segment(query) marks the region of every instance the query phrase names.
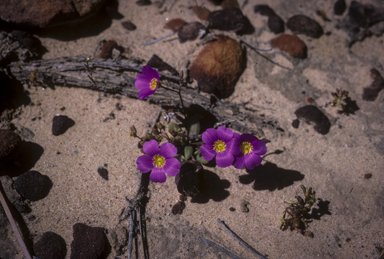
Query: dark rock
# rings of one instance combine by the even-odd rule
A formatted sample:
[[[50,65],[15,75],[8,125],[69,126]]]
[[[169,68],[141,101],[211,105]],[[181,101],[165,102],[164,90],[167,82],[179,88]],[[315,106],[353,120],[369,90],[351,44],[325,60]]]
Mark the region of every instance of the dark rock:
[[[134,24],[130,21],[126,21],[121,23],[124,28],[129,31],[137,30],[135,29],[137,28],[135,24]]]
[[[301,122],[297,119],[294,119],[292,122],[292,127],[294,128],[298,128],[300,123]]]
[[[98,173],[103,179],[108,180],[109,180],[108,175],[108,170],[103,167],[99,167],[97,171],[98,171]]]
[[[190,76],[196,80],[197,80],[199,89],[203,92],[210,93],[215,93],[220,98],[227,98],[234,92],[236,83],[244,68],[244,53],[239,43],[235,40],[222,35],[217,35],[217,40],[209,43],[204,47],[192,64],[190,68]]]
[[[296,58],[306,59],[307,55],[307,47],[306,45],[298,36],[294,35],[284,34],[280,34],[280,35],[273,39],[271,41],[272,46],[286,52],[292,56]]]
[[[28,171],[18,176],[14,183],[14,186],[17,192],[26,199],[32,201],[36,201],[43,198],[48,194],[49,185],[49,178],[36,171]]]
[[[178,33],[179,42],[182,43],[189,41],[196,40],[199,35],[200,31],[204,31],[207,29],[201,23],[197,22],[191,22],[193,23],[188,23],[181,27]]]
[[[229,209],[232,213],[233,212],[236,210],[234,207],[230,207]]]
[[[281,33],[283,33],[285,29],[284,28],[284,22],[280,17],[276,15],[271,15],[273,16],[269,16],[268,21],[268,26],[270,30],[276,34]]]
[[[28,28],[34,28],[38,27],[43,28],[82,21],[97,13],[99,9],[103,6],[106,0],[100,0],[74,1],[70,0],[52,1],[40,1],[36,2],[35,0],[2,0],[0,3],[0,19],[12,23]]]
[[[245,213],[249,212],[249,210],[248,205],[251,204],[247,201],[243,200],[241,203],[241,211]]]
[[[56,136],[63,134],[71,127],[76,123],[71,119],[68,117],[64,115],[57,115],[53,118],[52,129],[52,134]]]
[[[118,45],[116,41],[114,40],[109,40],[101,43],[101,52],[96,56],[94,57],[97,58],[108,59],[112,58],[112,56],[113,50],[118,48]]]
[[[261,15],[268,16],[268,17],[271,16],[275,16],[276,14],[273,9],[268,6],[268,5],[261,4],[259,5],[255,5],[254,8],[254,13],[260,13]]]
[[[233,8],[229,9],[225,9],[211,12],[208,17],[208,21],[210,24],[209,28],[216,29],[227,31],[234,31],[240,33],[241,33],[248,30],[251,26],[249,21],[243,14],[240,9],[236,8]]]
[[[151,1],[149,0],[138,0],[137,2],[136,0],[136,4],[139,6],[143,6],[152,4],[151,3]]]
[[[368,173],[364,175],[364,179],[370,179],[372,176],[372,174],[370,173]]]
[[[345,0],[337,0],[335,4],[334,5],[334,14],[337,15],[342,15],[346,9],[346,5]]]
[[[172,66],[165,62],[159,57],[158,57],[155,53],[147,63],[147,65],[157,69],[161,72],[162,71],[166,70],[170,72],[174,75],[179,75],[179,72],[174,68]]]
[[[71,254],[70,259],[93,259],[104,258],[108,245],[106,237],[104,233],[104,228],[98,227],[90,227],[84,224],[80,223],[73,224],[73,240],[71,244]]]
[[[175,19],[173,19],[167,22],[165,26],[170,29],[175,32],[179,31],[185,24],[187,24],[183,19],[177,18]]]
[[[348,12],[348,15],[352,23],[357,25],[363,28],[367,28],[379,22],[384,20],[384,9],[376,8],[375,6],[368,4],[365,5],[360,3],[356,1],[352,1]]]
[[[296,15],[288,19],[287,23],[287,27],[292,31],[299,34],[304,34],[308,36],[313,38],[317,38],[321,37],[323,33],[323,29],[322,28],[318,22],[304,15]]]
[[[59,235],[53,232],[45,232],[42,236],[33,246],[34,251],[36,255],[39,259],[50,259],[54,258],[57,259],[64,259],[66,255],[67,251],[66,244],[65,240]]]
[[[362,99],[366,101],[375,101],[380,91],[384,89],[384,80],[379,71],[373,68],[370,72],[371,72],[371,76],[373,80],[374,80],[370,86],[364,88],[363,91]]]
[[[178,214],[182,214],[182,213],[186,206],[184,201],[178,201],[172,208],[172,212],[174,215]]]
[[[196,5],[189,8],[197,15],[199,19],[204,21],[208,21],[208,17],[210,12],[208,9],[203,6],[196,6]]]
[[[19,135],[10,130],[6,130],[0,129],[0,161],[1,161],[7,157],[14,151],[21,141],[21,139]]]
[[[307,105],[300,108],[295,111],[295,115],[296,115],[298,119],[302,119],[307,123],[315,123],[314,129],[319,133],[324,135],[328,133],[330,128],[331,124],[329,120],[321,110],[320,110],[315,106],[311,105]]]
[[[179,192],[185,196],[195,197],[201,194],[203,190],[204,184],[204,170],[202,166],[199,162],[190,160],[188,161],[183,161],[181,164],[180,172],[176,175],[175,180],[176,185]]]

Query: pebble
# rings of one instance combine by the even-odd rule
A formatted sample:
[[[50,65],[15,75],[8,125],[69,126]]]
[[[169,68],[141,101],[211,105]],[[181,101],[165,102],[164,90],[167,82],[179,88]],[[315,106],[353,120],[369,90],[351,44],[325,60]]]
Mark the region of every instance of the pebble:
[[[14,151],[21,141],[21,139],[19,135],[10,130],[6,130],[0,129],[0,161],[7,157]]]
[[[366,101],[375,101],[380,91],[384,89],[384,80],[379,71],[373,68],[372,68],[370,72],[371,73],[371,77],[373,80],[372,84],[369,86],[364,88],[363,90],[362,99]]]
[[[276,34],[283,33],[285,30],[284,25],[284,21],[281,19],[282,18],[276,15],[272,15],[274,16],[269,16],[268,21],[268,26],[270,30]]]
[[[202,30],[204,33],[206,29],[204,25],[199,22],[190,22],[192,23],[188,23],[181,27],[179,31],[178,29],[178,34],[179,42],[182,43],[186,42],[187,41],[192,41],[196,39],[197,39]]]
[[[267,17],[271,16],[275,16],[276,14],[273,9],[268,6],[268,5],[261,4],[259,5],[255,5],[254,8],[254,13],[260,13],[262,15],[269,16]]]
[[[57,115],[53,118],[52,123],[52,134],[56,136],[63,134],[71,127],[76,123],[73,120],[68,117],[64,115]]]
[[[107,169],[103,167],[99,167],[97,171],[98,173],[103,179],[108,180],[109,180],[108,174],[108,170]]]
[[[110,40],[102,42],[101,51],[95,58],[108,59],[112,58],[113,50],[117,48],[118,46],[117,42],[114,40]]]
[[[241,203],[241,211],[244,213],[248,213],[249,211],[248,205],[251,204],[247,201],[243,200]]]
[[[49,232],[45,232],[42,236],[33,246],[34,251],[36,255],[39,259],[64,259],[67,253],[66,242],[61,236],[53,232],[47,231]]]
[[[304,15],[294,15],[293,17],[289,18],[287,22],[287,26],[292,32],[300,34],[303,34],[313,38],[318,38],[322,36],[323,34],[323,30],[319,23],[316,21]]]
[[[178,201],[172,208],[172,214],[176,215],[177,214],[182,214],[182,213],[186,206],[184,201]]]
[[[372,176],[372,174],[370,173],[368,173],[364,175],[365,180],[366,179],[370,179]]]
[[[247,18],[243,14],[240,9],[236,8],[229,8],[231,9],[226,9],[210,12],[208,16],[208,20],[211,29],[216,29],[226,31],[234,31],[238,33],[241,33],[248,30],[252,26]]]
[[[294,119],[292,122],[292,127],[297,129],[299,127],[300,121],[298,119]]]
[[[108,246],[108,242],[104,232],[105,229],[100,227],[91,227],[86,225],[82,223],[77,223],[73,225],[73,240],[71,243],[71,252],[70,259],[88,259],[92,258],[96,259],[105,257],[106,250]]]
[[[315,106],[311,105],[306,105],[296,110],[295,113],[298,119],[303,119],[305,122],[310,123],[315,123],[314,130],[323,135],[327,134],[329,131],[331,124],[329,120],[324,113]]]
[[[43,198],[48,194],[49,188],[49,181],[50,181],[48,177],[41,174],[40,172],[31,170],[24,173],[17,177],[17,178],[14,182],[14,186],[17,192],[23,197],[31,201],[35,201],[39,200]]]
[[[281,34],[275,38],[271,40],[271,43],[274,47],[286,52],[292,56],[296,58],[305,59],[307,56],[307,47],[306,45],[298,36],[289,34]]]
[[[334,5],[334,14],[337,15],[341,15],[345,12],[346,8],[346,4],[345,0],[338,0]]]
[[[130,21],[126,21],[121,23],[124,28],[129,31],[132,31],[137,29],[136,25],[134,24]]]
[[[180,30],[185,24],[187,24],[184,20],[179,18],[176,18],[171,20],[166,23],[165,27],[170,29],[174,32],[176,32]]]
[[[196,161],[188,160],[190,161],[183,161],[181,164],[180,172],[176,175],[175,179],[175,183],[177,187],[178,192],[186,196],[195,197],[201,194],[203,190],[204,182],[204,169],[200,163]]]
[[[217,40],[208,43],[200,52],[197,57],[193,62],[190,68],[190,76],[196,80],[197,80],[199,89],[203,92],[208,93],[215,93],[218,98],[227,98],[234,92],[236,83],[244,69],[244,59],[245,59],[243,51],[239,43],[233,39],[223,35],[217,35]]]

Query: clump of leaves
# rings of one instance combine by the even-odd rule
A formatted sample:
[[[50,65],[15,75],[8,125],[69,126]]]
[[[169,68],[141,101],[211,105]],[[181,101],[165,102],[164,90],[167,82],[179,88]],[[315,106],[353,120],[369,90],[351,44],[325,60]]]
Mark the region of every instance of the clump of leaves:
[[[313,207],[317,202],[315,195],[315,191],[313,191],[311,187],[307,189],[304,185],[301,185],[304,195],[304,199],[299,196],[294,196],[298,201],[292,201],[288,202],[284,201],[290,205],[284,210],[283,217],[281,220],[281,224],[280,229],[285,231],[288,227],[292,230],[296,229],[300,233],[306,236],[313,237],[313,233],[309,231],[304,231],[308,228],[308,224],[309,213]]]

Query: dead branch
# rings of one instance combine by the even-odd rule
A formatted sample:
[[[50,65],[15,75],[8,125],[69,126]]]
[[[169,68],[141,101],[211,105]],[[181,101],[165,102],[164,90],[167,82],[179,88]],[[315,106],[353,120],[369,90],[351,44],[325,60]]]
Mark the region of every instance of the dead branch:
[[[87,63],[85,56],[76,56],[74,57],[64,57],[48,60],[38,60],[25,63],[21,62],[15,62],[8,65],[8,71],[11,76],[22,83],[32,84],[38,86],[57,86],[80,87],[100,91],[125,95],[125,96],[137,99],[138,91],[134,86],[135,78],[136,74],[141,72],[141,67],[139,63],[134,61],[130,62],[108,59],[96,59],[92,60]],[[264,136],[263,128],[277,129],[282,130],[276,125],[276,121],[272,118],[261,118],[255,110],[249,110],[243,105],[236,105],[218,100],[213,106],[209,97],[199,93],[196,89],[187,86],[183,87],[182,94],[185,105],[188,107],[193,104],[197,104],[213,114],[220,123],[229,124],[231,128],[240,132],[246,132],[259,135]],[[166,91],[160,88],[156,93],[148,97],[146,101],[165,107],[173,106],[178,107],[179,98],[177,92]],[[160,73],[160,81],[169,88],[178,89],[179,78],[164,73]]]

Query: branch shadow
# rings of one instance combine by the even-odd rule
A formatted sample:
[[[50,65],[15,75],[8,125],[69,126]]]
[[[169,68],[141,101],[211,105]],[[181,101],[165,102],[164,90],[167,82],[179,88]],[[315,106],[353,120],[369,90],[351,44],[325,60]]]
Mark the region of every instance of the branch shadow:
[[[207,170],[205,170],[204,176],[204,180],[203,193],[200,195],[192,198],[190,202],[203,204],[208,203],[209,199],[217,202],[222,201],[227,198],[230,194],[231,193],[225,189],[229,188],[231,184],[228,180],[224,179],[220,179],[220,177],[215,173],[211,171]]]
[[[255,190],[270,190],[268,191],[280,190],[294,184],[295,181],[299,181],[304,179],[304,175],[299,172],[299,171],[280,168],[275,164],[267,161],[264,165],[261,165],[252,170],[247,170],[248,175],[243,175],[239,176],[240,183],[245,184],[250,184],[253,182],[252,188]]]

